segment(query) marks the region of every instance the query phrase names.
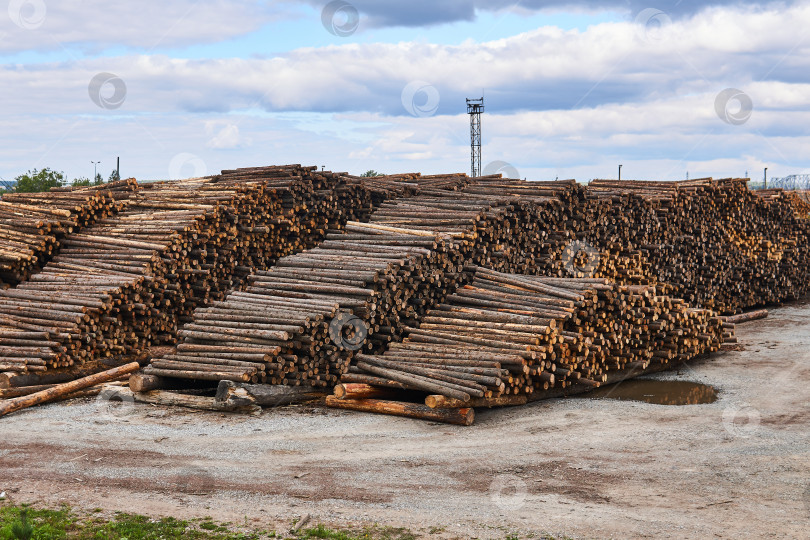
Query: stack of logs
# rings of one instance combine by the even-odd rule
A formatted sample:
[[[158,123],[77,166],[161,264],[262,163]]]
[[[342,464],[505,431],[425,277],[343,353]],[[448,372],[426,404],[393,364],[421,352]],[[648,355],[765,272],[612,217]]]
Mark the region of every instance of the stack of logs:
[[[401,343],[393,344],[383,355],[358,355],[356,365],[342,381],[387,386],[386,381],[396,381],[395,386],[437,394],[469,403],[471,398],[482,400],[519,395],[542,397],[544,391],[578,385],[597,387],[613,373],[631,370],[641,373],[648,369],[681,362],[718,350],[723,341],[733,336],[733,327],[709,310],[690,308],[682,301],[658,294],[653,286],[621,286],[604,279],[551,278],[506,274],[480,268],[467,268],[476,275],[472,284],[462,287],[443,304],[428,312],[418,327],[409,328],[407,338]]]
[[[252,278],[250,290],[234,292],[233,307],[227,303],[199,311],[180,348],[196,348],[201,356],[214,352],[213,346],[240,327],[278,332],[263,342],[246,334],[220,345],[220,352],[249,343],[264,367],[234,365],[228,374],[234,380],[262,380],[276,384],[328,386],[346,369],[355,353],[380,353],[408,327],[416,327],[424,314],[467,279],[459,270],[466,263],[512,273],[534,273],[559,278],[610,278],[610,286],[626,287],[619,292],[606,293],[642,303],[618,310],[602,297],[601,317],[631,317],[637,310],[661,312],[692,328],[719,324],[714,314],[707,323],[707,310],[690,310],[687,306],[721,305],[726,312],[742,309],[756,300],[712,302],[717,285],[695,277],[709,272],[689,272],[689,261],[674,265],[657,254],[656,250],[677,249],[682,261],[694,256],[713,257],[696,249],[679,248],[673,235],[698,226],[700,211],[721,223],[705,240],[738,262],[733,268],[765,263],[789,250],[790,240],[764,254],[733,237],[736,221],[757,209],[757,199],[738,194],[745,182],[701,180],[666,185],[631,182],[620,187],[601,180],[588,189],[573,182],[527,182],[488,177],[462,182],[439,178],[415,179],[423,195],[382,205],[366,227],[350,223],[347,231],[330,235],[322,247],[278,262],[277,267]],[[690,357],[720,345],[715,339],[698,345],[660,344],[666,351],[649,351],[647,346],[658,338],[651,337],[631,354],[614,343],[598,343],[579,363],[560,365],[558,389],[570,382],[560,376],[569,370],[585,384],[600,383],[609,369],[621,369],[624,364]],[[163,360],[185,364],[158,363],[154,374],[193,378],[218,377],[200,372],[223,372],[218,361],[194,370],[183,355]],[[448,261],[416,272],[417,282],[389,263],[405,259],[404,245],[425,249],[419,256]],[[273,313],[298,302],[306,317],[295,315],[269,320],[237,314],[261,302],[271,304]],[[368,337],[355,343],[345,336],[329,336],[330,324]],[[535,392],[537,385],[517,382],[527,393]],[[793,250],[790,261],[807,253],[804,247]],[[701,331],[701,341],[714,333]],[[688,300],[675,300],[681,292]],[[448,235],[458,241],[448,245]],[[654,275],[668,275],[659,282]],[[693,230],[692,238],[702,238]]]
[[[348,367],[355,350],[376,351],[399,338],[407,320],[417,319],[457,286],[464,262],[475,254],[477,245],[488,245],[503,241],[504,231],[496,225],[488,202],[457,201],[442,190],[438,195],[399,199],[386,203],[371,216],[371,223],[349,222],[342,231],[333,231],[317,248],[279,260],[273,268],[250,275],[247,289],[232,292],[225,300],[197,310],[192,322],[178,332],[182,340],[174,353],[154,360],[144,373],[157,376],[205,380],[257,381],[288,385],[333,386]],[[442,183],[438,178],[430,178],[434,184],[456,187],[456,176]]]
[[[722,313],[735,313],[750,307],[797,298],[809,291],[810,277],[807,264],[810,257],[808,207],[796,194],[780,191],[758,192],[748,190],[744,179],[701,179],[678,182],[658,182],[593,180],[585,191],[596,211],[591,221],[594,226],[582,238],[600,250],[609,250],[612,255],[631,253],[641,259],[648,280],[668,285],[671,293],[692,305],[710,308]]]
[[[0,286],[14,285],[27,279],[35,271],[42,267],[58,249],[59,243],[65,235],[92,225],[96,220],[105,218],[120,210],[120,194],[129,193],[138,188],[133,178],[94,187],[72,189],[57,189],[51,192],[39,193],[6,193],[0,201]]]
[[[297,166],[230,172],[218,177],[145,184],[127,203],[127,208],[116,216],[98,220],[91,228],[64,238],[61,251],[43,270],[13,290],[0,293],[0,339],[3,370],[23,372],[70,366],[93,360],[134,355],[153,345],[174,341],[179,324],[189,319],[195,308],[222,298],[226,291],[235,289],[253,268],[269,266],[280,256],[313,246],[330,229],[355,216],[353,203],[362,209],[372,204],[372,198],[388,196],[352,180],[344,182],[339,176]]]
[[[230,170],[211,178],[148,184],[133,192],[109,190],[67,191],[43,195],[43,204],[61,197],[105,197],[127,205],[118,215],[103,210],[75,220],[84,230],[61,237],[59,254],[32,279],[0,295],[0,364],[23,372],[136,354],[153,345],[181,341],[176,351],[152,363],[153,373],[188,379],[258,381],[290,385],[332,386],[348,369],[356,354],[378,356],[410,329],[418,332],[424,316],[472,278],[465,265],[478,265],[498,272],[555,277],[554,289],[564,291],[579,278],[577,294],[598,305],[602,319],[627,317],[641,321],[649,311],[671,314],[683,328],[719,324],[703,310],[690,311],[686,304],[725,313],[804,294],[810,282],[807,208],[797,196],[771,190],[758,194],[748,191],[744,181],[706,179],[672,183],[595,181],[587,188],[573,181],[529,182],[490,177],[400,175],[367,179],[293,165]],[[607,337],[593,345],[587,335],[570,355],[571,339],[552,344],[555,389],[581,378],[581,385],[596,383],[628,363],[656,362],[670,354],[656,349],[648,359],[646,344],[632,342],[639,329],[624,334],[594,329]],[[532,395],[551,384],[549,370],[540,366],[494,392]],[[707,344],[663,343],[674,360]],[[628,308],[615,308],[613,296],[628,302]],[[636,346],[613,344],[613,335]],[[567,354],[576,361],[556,362]]]

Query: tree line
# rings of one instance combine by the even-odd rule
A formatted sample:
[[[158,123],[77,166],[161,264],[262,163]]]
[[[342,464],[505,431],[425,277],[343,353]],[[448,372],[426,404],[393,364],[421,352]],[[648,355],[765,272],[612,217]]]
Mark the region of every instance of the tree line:
[[[34,169],[18,176],[14,180],[14,182],[4,186],[0,189],[0,193],[10,192],[31,193],[47,191],[54,187],[61,187],[66,185],[83,186],[99,185],[105,183],[101,174],[97,173],[95,179],[92,180],[86,177],[79,177],[68,183],[63,172],[56,171],[46,167],[42,169]],[[111,182],[119,179],[118,172],[113,170],[106,182]]]

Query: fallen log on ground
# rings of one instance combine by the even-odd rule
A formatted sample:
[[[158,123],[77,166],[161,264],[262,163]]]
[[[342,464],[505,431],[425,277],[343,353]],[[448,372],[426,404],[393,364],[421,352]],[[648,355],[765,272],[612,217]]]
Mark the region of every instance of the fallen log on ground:
[[[152,390],[171,390],[194,389],[208,389],[215,390],[218,383],[210,381],[198,381],[180,380],[172,378],[166,378],[153,375],[146,375],[142,373],[135,373],[129,376],[129,387],[135,392],[146,392]]]
[[[333,396],[328,396],[325,401],[328,407],[406,417],[430,421],[466,426],[472,425],[474,421],[474,409],[470,408],[438,409],[433,409],[424,405],[411,403],[368,399],[351,400],[347,399],[339,399]]]
[[[474,398],[467,402],[463,402],[459,400],[440,395],[430,395],[425,398],[425,405],[433,409],[442,408],[462,408],[466,407],[485,408],[525,405],[528,401],[526,395],[503,396],[491,398]]]
[[[764,309],[753,311],[725,317],[725,321],[732,324],[738,324],[755,320],[766,318],[768,315],[768,310]]]
[[[189,395],[175,392],[160,390],[155,390],[144,392],[134,392],[130,389],[126,388],[111,387],[105,395],[105,399],[111,400],[132,401],[151,404],[169,406],[177,406],[194,409],[218,412],[226,412],[257,415],[261,414],[261,407],[254,405],[245,405],[233,406],[221,403],[212,397]]]
[[[0,389],[0,399],[8,399],[26,396],[56,387],[58,384],[47,384],[45,385],[27,386],[4,389]]]
[[[26,396],[11,399],[0,404],[0,417],[25,408],[41,404],[98,384],[114,380],[138,370],[140,366],[136,361],[129,364],[63,384]]]
[[[281,406],[320,399],[326,396],[326,392],[309,387],[295,387],[276,385],[260,385],[237,383],[232,381],[224,380],[219,383],[216,395],[216,401],[224,406],[234,406],[254,404],[267,407]]]

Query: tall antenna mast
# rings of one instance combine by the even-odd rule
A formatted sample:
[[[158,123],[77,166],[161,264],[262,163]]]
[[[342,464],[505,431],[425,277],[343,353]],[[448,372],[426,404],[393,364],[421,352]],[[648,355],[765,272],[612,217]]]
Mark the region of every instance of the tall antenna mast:
[[[466,99],[467,107],[467,111],[470,116],[471,150],[471,177],[477,177],[481,176],[481,115],[484,111],[484,97],[477,99]]]

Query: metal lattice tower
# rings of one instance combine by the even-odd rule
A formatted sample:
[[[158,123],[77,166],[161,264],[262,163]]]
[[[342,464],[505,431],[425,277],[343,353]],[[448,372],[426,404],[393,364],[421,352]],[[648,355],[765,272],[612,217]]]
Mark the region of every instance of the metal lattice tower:
[[[795,174],[780,178],[774,178],[770,179],[770,183],[773,188],[781,188],[785,190],[794,190],[801,191],[810,190],[810,174]]]
[[[483,97],[479,99],[466,99],[467,107],[467,111],[470,116],[471,150],[471,177],[477,177],[481,176],[481,115],[484,111],[484,100]]]

